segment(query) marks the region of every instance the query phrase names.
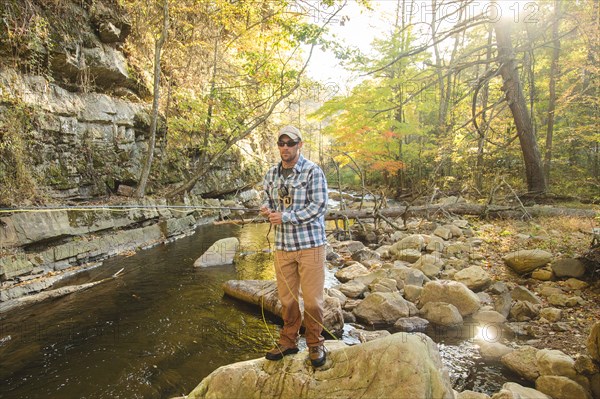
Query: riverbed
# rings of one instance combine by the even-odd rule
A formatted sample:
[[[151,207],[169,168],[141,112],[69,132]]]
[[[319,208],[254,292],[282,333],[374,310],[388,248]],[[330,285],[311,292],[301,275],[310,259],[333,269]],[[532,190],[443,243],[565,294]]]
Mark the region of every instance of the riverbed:
[[[225,225],[200,227],[194,235],[148,249],[131,256],[112,258],[99,267],[79,274],[63,284],[80,284],[105,278],[124,268],[119,277],[82,292],[20,309],[0,316],[0,398],[168,398],[188,393],[206,376],[221,365],[261,357],[271,346],[277,334],[279,320],[254,307],[223,296],[221,284],[228,279],[274,279],[272,258],[268,250],[272,241],[267,239],[268,226],[264,223],[243,226]],[[506,375],[500,366],[486,363],[480,359],[470,334],[433,334],[432,338],[440,344],[442,356],[457,390],[469,389],[491,394],[515,376]],[[194,269],[193,263],[215,240],[236,235],[242,243],[242,251],[248,254],[234,265]],[[327,285],[335,284],[332,270],[328,272]],[[344,340],[354,343],[346,334]]]

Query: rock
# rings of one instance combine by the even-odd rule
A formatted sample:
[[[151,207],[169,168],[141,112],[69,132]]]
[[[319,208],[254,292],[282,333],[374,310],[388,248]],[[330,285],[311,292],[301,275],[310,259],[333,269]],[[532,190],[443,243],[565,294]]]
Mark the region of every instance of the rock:
[[[391,247],[391,245],[382,245],[375,250],[375,252],[379,254],[380,258],[388,258],[390,257],[389,250]]]
[[[441,227],[448,229],[451,233],[453,238],[459,238],[463,236],[463,232],[462,229],[457,226],[453,224],[447,224]]]
[[[570,357],[561,351],[557,350],[541,349],[536,354],[536,359],[540,375],[552,375],[563,376],[574,379],[577,373],[575,369],[575,361]]]
[[[546,297],[550,297],[551,295],[558,294],[562,295],[565,292],[559,287],[552,285],[556,283],[552,283],[550,282],[540,288],[539,293],[540,295]]]
[[[422,271],[424,275],[430,278],[437,276],[443,267],[444,263],[440,257],[430,254],[426,254],[419,257],[419,259],[411,266],[415,269]]]
[[[387,278],[377,278],[368,287],[371,292],[398,292],[397,284],[396,280],[391,279]]]
[[[373,340],[387,337],[391,335],[390,331],[384,330],[380,330],[372,331],[361,329],[356,328],[349,331],[348,335],[358,340],[362,343],[368,342]]]
[[[456,395],[456,399],[490,399],[490,396],[486,394],[472,391],[468,390],[464,390],[466,391],[461,392]]]
[[[567,307],[570,303],[572,307],[574,305],[572,304],[577,304],[577,301],[570,300],[570,299],[567,295],[563,294],[552,294],[547,298],[550,305],[556,306]]]
[[[539,316],[549,321],[550,322],[557,322],[561,320],[562,316],[562,312],[560,309],[554,308],[542,308],[540,312]]]
[[[451,256],[460,257],[461,255],[462,254],[471,252],[471,248],[470,245],[463,243],[458,242],[454,242],[446,245],[444,250],[444,254],[449,257]]]
[[[421,294],[424,287],[412,285],[406,285],[404,288],[404,298],[413,303],[417,301]]]
[[[503,324],[503,327],[511,334],[516,337],[526,337],[531,336],[530,326],[528,322],[511,322]]]
[[[480,304],[479,297],[465,286],[464,284],[453,281],[441,280],[443,281],[431,281],[426,283],[419,299],[419,303],[423,306],[429,302],[443,302],[453,304],[459,311],[462,317],[467,316],[479,310]]]
[[[403,281],[404,285],[408,285],[423,286],[424,282],[429,281],[429,278],[425,276],[423,272],[419,270],[412,268],[404,266],[395,266],[394,268],[390,269],[389,276],[394,279],[398,281]]]
[[[352,259],[356,261],[361,262],[367,260],[379,260],[380,258],[380,254],[373,250],[369,248],[363,248],[353,253],[352,254]]]
[[[335,248],[339,251],[348,252],[351,254],[361,249],[365,248],[365,246],[362,242],[358,241],[342,241],[335,244]]]
[[[523,346],[512,352],[502,356],[501,361],[503,365],[504,365],[517,374],[530,381],[535,381],[540,375],[536,357],[537,349],[529,346]]]
[[[557,277],[571,277],[578,278],[583,276],[586,272],[586,268],[582,261],[574,258],[564,258],[566,259],[561,259],[554,262],[551,265],[552,270]]]
[[[414,234],[403,238],[399,241],[392,245],[390,249],[390,254],[395,255],[406,249],[412,249],[416,250],[420,252],[425,246],[425,240],[423,236],[419,234]]]
[[[347,298],[342,292],[335,288],[328,288],[330,289],[326,289],[326,291],[329,296],[337,298],[340,302],[340,305],[343,307],[348,298]]]
[[[486,292],[477,292],[477,295],[480,299],[482,305],[493,305],[494,303],[494,301],[491,295],[490,295]]]
[[[508,288],[504,282],[500,281],[496,281],[488,289],[491,294],[494,294],[499,295],[508,292]]]
[[[532,250],[520,250],[508,254],[503,258],[505,263],[512,269],[519,274],[523,274],[531,272],[536,269],[545,265],[550,262],[552,258],[552,254],[546,251],[538,249]]]
[[[427,242],[426,250],[429,252],[437,252],[442,253],[445,247],[445,243],[444,240],[439,237],[435,236],[431,236],[428,243]]]
[[[511,308],[509,316],[514,320],[519,321],[526,321],[535,319],[538,317],[540,310],[540,305],[535,305],[529,302],[521,301],[516,301]]]
[[[462,325],[463,319],[457,308],[452,304],[441,302],[427,302],[420,310],[420,316],[437,325],[451,327]]]
[[[479,347],[480,354],[484,360],[492,361],[496,361],[500,360],[503,356],[513,352],[514,349],[500,343],[496,342],[489,342],[482,340],[476,342]]]
[[[433,234],[443,239],[444,240],[448,240],[453,237],[452,236],[452,232],[447,228],[446,227],[438,226],[433,232]]]
[[[572,399],[576,398],[581,399],[591,398],[590,394],[580,385],[574,381],[564,376],[546,375],[539,377],[536,381],[536,389],[541,392],[551,395],[552,399]]]
[[[364,293],[368,290],[367,286],[360,282],[353,280],[336,287],[342,294],[349,298],[362,298]]]
[[[324,344],[328,349],[328,360],[323,367],[313,370],[306,360],[306,352],[288,356],[278,363],[261,358],[220,367],[209,375],[188,395],[188,399],[201,398],[275,398],[286,399],[307,398],[311,399],[341,397],[350,399],[367,398],[388,398],[453,399],[454,395],[447,372],[442,364],[437,347],[429,337],[420,333],[412,334],[397,333],[388,337],[349,347],[332,348],[329,340]]]
[[[355,309],[362,301],[362,299],[348,299],[344,304],[343,310],[351,311]]]
[[[460,282],[464,284],[470,289],[474,291],[479,291],[486,288],[491,283],[491,279],[488,273],[479,266],[472,266],[459,271],[454,275],[454,280]]]
[[[277,296],[277,286],[275,281],[269,280],[229,280],[222,284],[224,293],[232,297],[260,307],[276,316],[281,317],[282,312],[281,305]],[[323,318],[325,328],[335,334],[342,333],[344,325],[344,320],[339,300],[337,298],[330,296],[325,291],[324,296],[324,313]],[[301,297],[300,302],[301,309],[303,309],[303,302]]]
[[[541,300],[536,295],[526,288],[522,286],[516,286],[511,292],[511,296],[513,300],[518,301],[523,301],[528,302],[534,304],[542,304]]]
[[[535,389],[531,388],[524,387],[519,384],[513,382],[505,383],[500,391],[492,396],[492,399],[552,399],[551,397]]]
[[[506,320],[505,316],[496,311],[490,310],[481,310],[472,315],[473,319],[481,323],[488,324],[500,324],[505,322]]]
[[[344,309],[342,310],[343,318],[345,323],[354,323],[356,322],[356,318],[354,314]]]
[[[586,355],[580,355],[575,359],[575,363],[574,367],[578,374],[589,376],[599,373],[600,369],[598,365],[596,365],[591,357]]]
[[[531,277],[537,280],[544,281],[549,281],[553,279],[554,278],[554,274],[552,270],[551,269],[543,268],[539,268],[541,269],[534,270]]]
[[[117,194],[122,196],[129,197],[133,197],[135,194],[136,189],[133,187],[123,184],[119,184],[118,188],[117,189]]]
[[[590,285],[589,284],[583,281],[579,280],[575,278],[570,278],[565,281],[565,285],[569,288],[575,290],[580,290],[588,287]]]
[[[396,253],[394,259],[411,263],[414,263],[418,261],[421,257],[421,253],[419,250],[413,249],[405,249]]]
[[[370,272],[366,267],[359,263],[354,263],[350,265],[339,270],[335,274],[335,276],[340,282],[345,283],[356,278],[358,276],[366,275]]]
[[[121,37],[121,30],[112,23],[107,21],[100,24],[98,28],[99,37],[102,42],[107,43],[112,43],[117,42],[121,40],[120,35]]]
[[[239,248],[239,240],[235,237],[222,239],[217,241],[208,248],[194,263],[194,267],[204,267],[233,264],[234,258]]]
[[[588,353],[592,359],[600,363],[600,322],[596,322],[591,329],[588,338],[587,343],[587,347]]]
[[[396,321],[393,327],[395,331],[410,332],[422,332],[426,330],[429,325],[429,321],[425,319],[418,317],[413,316],[413,317],[402,318]]]
[[[371,325],[383,324],[392,325],[400,318],[411,316],[409,304],[399,293],[381,293],[377,292],[371,294],[364,299],[353,311],[357,319],[361,320]]]

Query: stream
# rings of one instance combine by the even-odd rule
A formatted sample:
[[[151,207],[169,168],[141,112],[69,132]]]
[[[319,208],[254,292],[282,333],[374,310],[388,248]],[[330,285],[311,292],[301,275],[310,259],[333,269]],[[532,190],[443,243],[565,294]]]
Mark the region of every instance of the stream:
[[[142,251],[132,256],[111,258],[98,267],[78,274],[61,284],[80,284],[105,278],[123,268],[120,277],[75,294],[19,309],[0,316],[0,398],[168,398],[187,394],[207,375],[222,365],[262,357],[278,334],[279,320],[261,312],[260,308],[242,303],[224,296],[220,285],[228,279],[275,279],[271,256],[261,251],[269,247],[266,223],[241,226],[232,225],[202,226],[192,235]],[[470,334],[428,334],[439,344],[444,364],[448,367],[455,390],[469,389],[490,394],[498,391],[505,381],[519,381],[504,371],[500,365],[485,363],[480,357]],[[194,269],[193,263],[215,240],[237,235],[245,252],[258,252],[246,257],[235,265]],[[337,284],[333,272],[329,272],[326,281],[327,286]],[[348,343],[356,343],[346,333],[353,327],[347,326],[343,339]]]

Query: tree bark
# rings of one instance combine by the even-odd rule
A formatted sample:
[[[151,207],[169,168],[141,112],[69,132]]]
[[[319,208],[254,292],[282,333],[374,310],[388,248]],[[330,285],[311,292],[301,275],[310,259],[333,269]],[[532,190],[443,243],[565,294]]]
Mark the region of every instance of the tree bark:
[[[160,93],[160,72],[161,74],[160,61],[162,48],[168,35],[169,21],[169,17],[168,0],[165,0],[163,11],[163,27],[160,38],[155,43],[154,67],[153,98],[152,113],[150,131],[150,138],[148,146],[148,151],[142,171],[139,183],[134,195],[137,198],[144,198],[147,184],[149,175],[153,160],[158,116],[158,112]]]
[[[559,70],[560,43],[559,34],[559,29],[561,9],[561,0],[555,0],[554,5],[554,9],[555,17],[552,28],[553,49],[550,69],[548,114],[546,134],[546,138],[544,166],[545,177],[548,185],[550,181],[550,172],[552,156],[553,136],[553,132],[555,119],[556,97],[556,83]]]
[[[502,20],[494,25],[497,42],[499,62],[501,63],[500,72],[503,79],[503,89],[516,126],[520,144],[524,160],[528,191],[534,193],[542,193],[547,190],[547,186],[539,150],[533,130],[533,125],[528,111],[527,106],[523,93],[523,89],[519,76],[510,34],[510,21]]]

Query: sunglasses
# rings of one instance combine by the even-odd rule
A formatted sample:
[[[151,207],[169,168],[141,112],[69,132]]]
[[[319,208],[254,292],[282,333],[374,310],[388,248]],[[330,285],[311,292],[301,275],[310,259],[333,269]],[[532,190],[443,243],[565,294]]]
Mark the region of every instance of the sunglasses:
[[[287,146],[288,147],[292,147],[296,146],[299,142],[293,141],[278,141],[277,144],[279,147],[283,147]]]

